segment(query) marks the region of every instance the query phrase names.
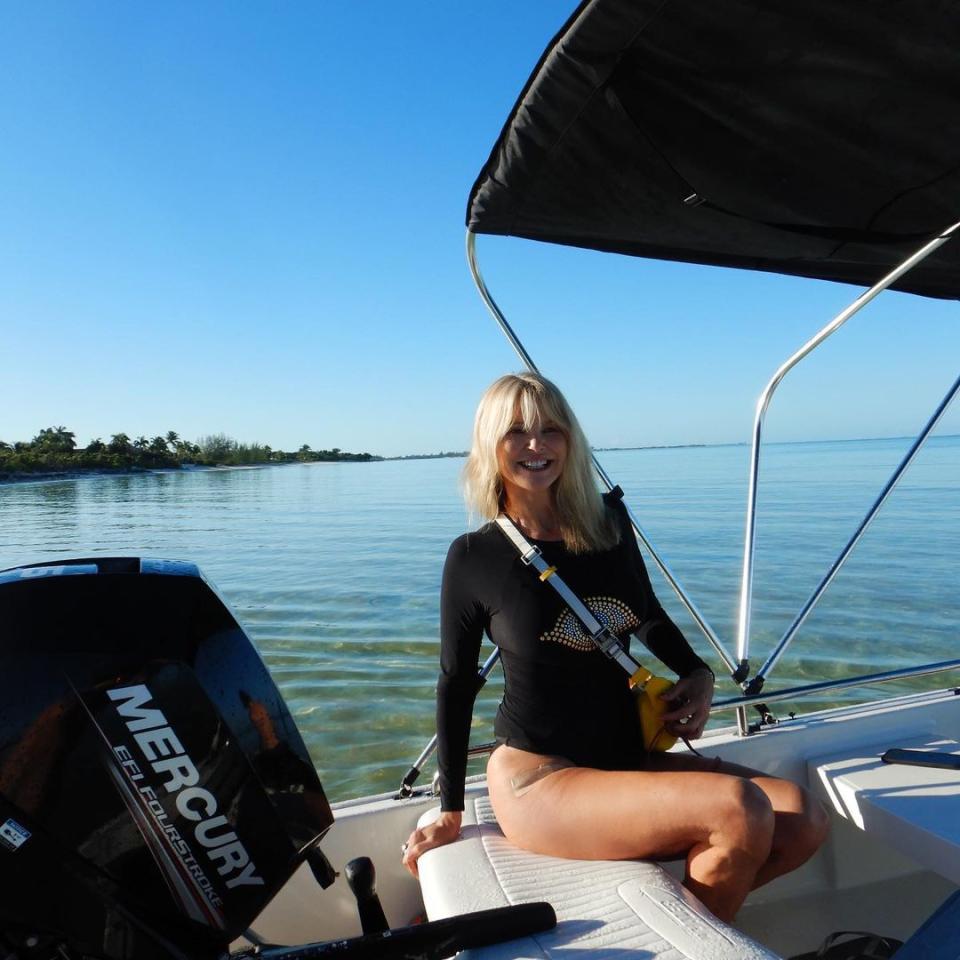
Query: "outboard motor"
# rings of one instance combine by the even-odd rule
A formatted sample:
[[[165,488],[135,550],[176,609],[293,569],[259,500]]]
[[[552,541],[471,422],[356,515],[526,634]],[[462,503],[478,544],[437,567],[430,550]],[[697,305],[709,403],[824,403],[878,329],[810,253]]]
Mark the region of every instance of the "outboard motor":
[[[180,562],[100,558],[0,571],[0,955],[21,958],[103,958],[107,960],[205,960],[223,955],[306,858],[326,884],[334,878],[316,846],[333,821],[332,814],[311,760],[282,698],[246,634],[194,565]]]
[[[220,960],[304,860],[324,887],[336,876],[317,845],[334,819],[303,742],[280,695],[248,637],[196,567],[188,563],[127,558],[99,558],[0,570],[0,958],[13,960]],[[372,863],[360,857],[345,867],[365,928],[362,937],[294,947],[257,946],[245,952],[245,960],[441,960],[462,950],[524,936],[553,926],[557,920],[549,903],[525,903],[390,930],[375,895]]]

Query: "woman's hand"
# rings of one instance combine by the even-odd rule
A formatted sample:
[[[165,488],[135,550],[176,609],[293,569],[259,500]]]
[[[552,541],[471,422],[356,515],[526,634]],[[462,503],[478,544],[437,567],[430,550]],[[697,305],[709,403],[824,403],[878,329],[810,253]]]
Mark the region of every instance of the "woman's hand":
[[[462,817],[462,811],[445,811],[432,823],[414,830],[406,842],[402,846],[402,863],[414,877],[418,877],[417,859],[430,849],[450,843],[457,839],[460,833]]]
[[[702,733],[708,719],[714,691],[714,678],[709,669],[700,668],[677,682],[672,689],[661,695],[660,699],[670,704],[672,708],[662,716],[664,727],[671,735],[692,740],[697,739]]]

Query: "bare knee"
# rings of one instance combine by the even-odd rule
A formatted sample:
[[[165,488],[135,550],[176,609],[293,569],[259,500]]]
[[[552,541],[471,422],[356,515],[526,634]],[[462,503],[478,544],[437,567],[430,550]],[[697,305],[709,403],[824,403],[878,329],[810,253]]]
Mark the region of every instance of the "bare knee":
[[[721,919],[731,921],[769,859],[772,847],[776,818],[770,799],[762,789],[748,779],[735,776],[721,776],[711,786],[711,803],[714,826],[705,842],[692,848],[688,855],[686,885]]]
[[[720,845],[734,847],[751,855],[759,862],[765,861],[770,853],[776,822],[774,810],[766,793],[748,779],[736,777],[725,777],[722,786],[718,784],[716,809],[717,816],[716,838]]]
[[[805,795],[803,830],[805,842],[815,850],[819,848],[826,840],[830,831],[830,817],[823,803],[815,797],[805,791]]]
[[[829,815],[821,802],[806,791],[798,787],[801,798],[796,808],[797,812],[781,815],[777,831],[778,835],[776,845],[781,848],[781,855],[787,856],[798,865],[804,862],[821,847],[829,835],[830,825]]]

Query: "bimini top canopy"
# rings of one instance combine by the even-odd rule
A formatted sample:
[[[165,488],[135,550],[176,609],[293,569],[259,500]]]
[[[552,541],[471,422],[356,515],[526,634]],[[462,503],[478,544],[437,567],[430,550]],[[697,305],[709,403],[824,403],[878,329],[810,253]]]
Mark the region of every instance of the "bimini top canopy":
[[[921,245],[960,219],[960,16],[951,0],[586,0],[542,55],[470,195],[466,222],[473,233],[516,236],[640,256],[737,267],[871,285]],[[941,298],[960,298],[960,241],[951,241],[893,285],[898,289]]]

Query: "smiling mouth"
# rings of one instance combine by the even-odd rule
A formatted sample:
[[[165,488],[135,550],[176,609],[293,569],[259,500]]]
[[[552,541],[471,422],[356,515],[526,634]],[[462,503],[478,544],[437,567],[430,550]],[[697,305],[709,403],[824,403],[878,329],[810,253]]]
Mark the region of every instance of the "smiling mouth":
[[[551,461],[544,459],[535,460],[521,461],[520,460],[519,465],[526,470],[533,472],[537,472],[545,470],[550,465]]]

